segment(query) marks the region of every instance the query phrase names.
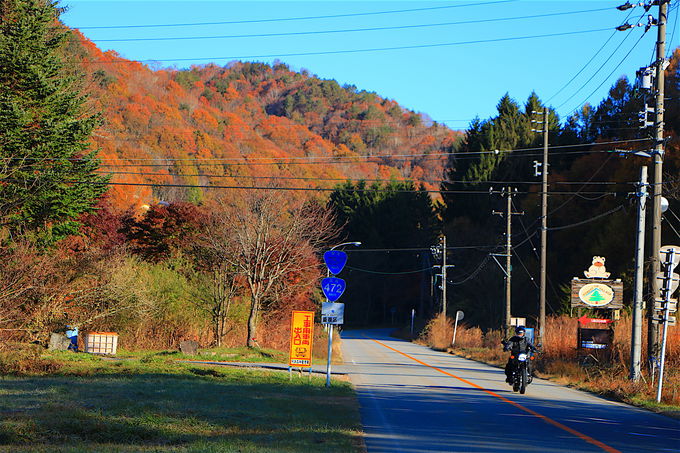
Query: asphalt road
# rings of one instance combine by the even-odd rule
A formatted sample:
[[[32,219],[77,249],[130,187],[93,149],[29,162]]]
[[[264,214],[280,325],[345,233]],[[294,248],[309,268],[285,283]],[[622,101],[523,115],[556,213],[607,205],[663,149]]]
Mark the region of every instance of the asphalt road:
[[[680,452],[680,421],[564,387],[544,380],[535,379],[524,395],[512,392],[501,369],[436,351],[389,337],[387,330],[343,331],[342,340],[345,363],[343,370],[348,372],[358,392],[368,452],[530,452],[550,453],[579,452]]]

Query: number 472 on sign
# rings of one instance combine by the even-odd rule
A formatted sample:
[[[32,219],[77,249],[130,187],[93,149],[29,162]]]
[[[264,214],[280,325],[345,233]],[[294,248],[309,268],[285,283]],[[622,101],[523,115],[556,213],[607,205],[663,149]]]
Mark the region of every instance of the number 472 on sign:
[[[344,291],[346,286],[345,281],[339,278],[335,277],[329,277],[322,280],[322,289],[326,297],[330,302],[334,302],[340,298]]]

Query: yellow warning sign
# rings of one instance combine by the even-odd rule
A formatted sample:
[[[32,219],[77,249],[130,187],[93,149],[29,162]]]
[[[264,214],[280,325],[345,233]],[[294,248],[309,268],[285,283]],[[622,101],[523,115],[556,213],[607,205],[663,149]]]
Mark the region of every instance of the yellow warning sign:
[[[310,311],[292,311],[291,328],[290,350],[289,359],[289,365],[293,367],[311,367],[312,361],[312,347],[314,320],[314,312]]]

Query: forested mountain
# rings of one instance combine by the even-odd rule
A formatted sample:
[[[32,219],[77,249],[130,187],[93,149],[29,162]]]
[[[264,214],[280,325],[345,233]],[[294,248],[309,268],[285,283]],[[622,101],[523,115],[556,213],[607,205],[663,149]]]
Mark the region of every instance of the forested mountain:
[[[460,134],[402,107],[396,102],[350,86],[341,86],[333,80],[322,80],[305,71],[295,72],[282,63],[271,66],[263,63],[234,62],[222,67],[211,64],[186,70],[152,69],[139,63],[125,60],[111,51],[104,53],[79,33],[74,32],[68,51],[78,59],[89,80],[87,86],[94,108],[103,111],[103,125],[94,137],[102,163],[101,170],[112,174],[114,204],[123,207],[161,201],[202,201],[206,191],[199,187],[159,187],[167,184],[201,186],[258,186],[273,184],[284,186],[332,188],[339,180],[367,178],[428,180],[427,187],[436,190],[446,161],[439,154],[451,151]],[[114,183],[155,183],[159,186],[121,186]],[[271,176],[310,179],[267,179]],[[271,162],[292,162],[286,166]]]

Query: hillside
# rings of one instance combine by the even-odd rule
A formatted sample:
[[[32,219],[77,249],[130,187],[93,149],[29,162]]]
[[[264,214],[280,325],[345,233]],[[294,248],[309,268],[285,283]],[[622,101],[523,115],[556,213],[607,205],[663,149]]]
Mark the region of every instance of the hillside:
[[[76,30],[68,49],[81,61],[93,107],[103,112],[104,125],[94,137],[102,162],[101,171],[112,174],[111,196],[115,206],[122,208],[165,200],[201,202],[210,190],[203,187],[170,187],[166,185],[223,186],[260,186],[273,184],[286,187],[329,188],[346,179],[412,179],[426,184],[429,189],[438,189],[447,160],[441,152],[450,152],[461,134],[402,107],[396,102],[350,86],[341,86],[333,80],[322,80],[305,71],[295,72],[282,63],[271,66],[260,63],[233,62],[223,67],[210,64],[188,70],[153,69],[138,62],[124,60],[114,52],[103,52]],[[114,183],[143,185],[118,185]]]

